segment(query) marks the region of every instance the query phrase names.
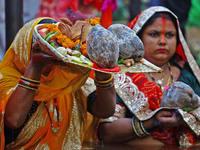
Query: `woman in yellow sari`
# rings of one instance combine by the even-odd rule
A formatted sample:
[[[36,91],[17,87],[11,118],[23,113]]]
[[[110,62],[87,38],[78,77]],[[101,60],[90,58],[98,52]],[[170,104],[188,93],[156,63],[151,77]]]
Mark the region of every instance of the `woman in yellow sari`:
[[[0,145],[1,149],[81,149],[83,140],[87,138],[87,141],[91,136],[93,131],[91,127],[89,128],[87,122],[87,107],[89,107],[90,113],[97,117],[102,118],[108,117],[114,113],[115,101],[115,91],[114,86],[110,86],[107,88],[97,86],[91,86],[90,81],[87,79],[90,73],[90,69],[77,66],[67,65],[59,61],[54,57],[46,54],[42,52],[38,41],[33,38],[33,28],[39,23],[51,23],[56,22],[49,18],[37,18],[24,25],[17,34],[0,65],[0,119],[1,123],[0,130]],[[112,75],[104,73],[95,72],[96,84],[105,82],[113,84]],[[96,90],[96,95],[90,93]],[[89,97],[90,103],[87,103],[88,97]],[[91,132],[86,130],[91,128]]]

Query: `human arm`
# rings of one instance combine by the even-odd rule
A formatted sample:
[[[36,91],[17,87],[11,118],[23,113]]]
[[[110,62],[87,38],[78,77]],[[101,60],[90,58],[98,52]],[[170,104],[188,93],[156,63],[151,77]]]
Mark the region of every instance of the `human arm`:
[[[132,124],[132,118],[120,118],[110,123],[101,123],[98,130],[99,130],[99,134],[104,143],[116,143],[120,142],[121,143],[125,143],[130,142],[137,138],[139,138],[135,132],[134,132]],[[143,125],[145,129],[149,131],[150,130],[154,129],[157,126],[166,126],[170,127],[177,126],[182,123],[182,119],[180,115],[178,115],[172,111],[170,110],[160,110],[151,118],[142,122]]]
[[[95,116],[101,118],[105,118],[109,117],[113,115],[115,110],[116,92],[114,86],[113,86],[106,88],[98,87],[97,85],[96,90],[96,96],[93,105],[92,103],[91,113]],[[104,81],[108,80],[112,77],[111,74],[99,72],[97,70],[95,73],[95,79],[99,81]]]
[[[24,88],[18,85],[8,100],[5,110],[5,124],[7,127],[15,129],[16,128],[20,127],[24,122],[29,111],[30,111],[32,104],[34,100],[35,90],[31,90],[26,88]],[[31,55],[31,59],[23,75],[26,78],[38,81],[40,80],[40,75],[41,77],[42,72],[47,65],[53,64],[56,60],[54,57],[48,55],[41,52],[39,48],[39,43],[34,43],[32,49]]]

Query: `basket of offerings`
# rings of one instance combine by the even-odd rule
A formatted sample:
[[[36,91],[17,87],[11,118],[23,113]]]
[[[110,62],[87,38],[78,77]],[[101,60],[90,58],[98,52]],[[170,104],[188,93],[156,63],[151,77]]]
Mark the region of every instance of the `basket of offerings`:
[[[122,73],[131,72],[161,72],[160,68],[152,64],[143,58],[144,54],[144,48],[142,43],[133,30],[121,24],[116,24],[112,25],[107,29],[103,28],[100,24],[100,18],[97,17],[93,19],[77,20],[73,25],[67,18],[62,18],[61,21],[54,24],[52,23],[39,24],[35,26],[33,33],[34,37],[38,38],[42,45],[47,47],[44,52],[54,56],[59,60],[63,61],[63,62],[72,64],[98,71],[103,72],[113,73],[118,72]]]

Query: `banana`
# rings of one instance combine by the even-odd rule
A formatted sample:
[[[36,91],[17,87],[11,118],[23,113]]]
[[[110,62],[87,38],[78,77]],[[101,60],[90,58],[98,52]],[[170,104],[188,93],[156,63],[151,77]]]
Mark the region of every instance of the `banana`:
[[[81,55],[72,55],[74,54],[70,55],[66,53],[69,51],[63,47],[58,47],[56,50],[61,54],[66,57],[69,56],[71,61],[75,62],[79,64],[86,65],[84,66],[92,67],[93,65],[93,64],[88,58],[83,55],[78,51],[80,54]],[[71,50],[74,51],[75,53],[75,50]]]
[[[83,55],[82,55],[79,57],[75,56],[71,56],[72,61],[77,63],[80,64],[90,67],[92,67],[93,63],[86,57]]]

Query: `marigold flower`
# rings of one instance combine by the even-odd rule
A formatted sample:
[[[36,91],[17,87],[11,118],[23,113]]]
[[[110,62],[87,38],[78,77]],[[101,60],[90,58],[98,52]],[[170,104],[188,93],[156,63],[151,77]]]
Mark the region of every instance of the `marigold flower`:
[[[85,43],[81,45],[81,52],[84,56],[88,57],[86,45],[86,43]]]
[[[95,19],[85,19],[85,21],[86,21],[92,25],[93,26],[94,26],[98,24],[100,24],[100,18],[98,17],[93,18]]]
[[[75,41],[72,40],[65,35],[63,35],[56,24],[46,23],[48,24],[44,24],[43,23],[42,28],[47,28],[49,32],[57,31],[58,33],[59,34],[55,35],[51,37],[57,40],[58,44],[66,48],[74,49],[75,45],[76,45],[80,44],[81,46],[81,52],[84,56],[88,57],[86,46],[86,43],[82,44],[82,43],[79,39]],[[85,19],[85,21],[86,21],[92,25],[93,26],[97,25],[95,24],[100,24],[100,18],[98,17],[93,18],[95,19]]]

